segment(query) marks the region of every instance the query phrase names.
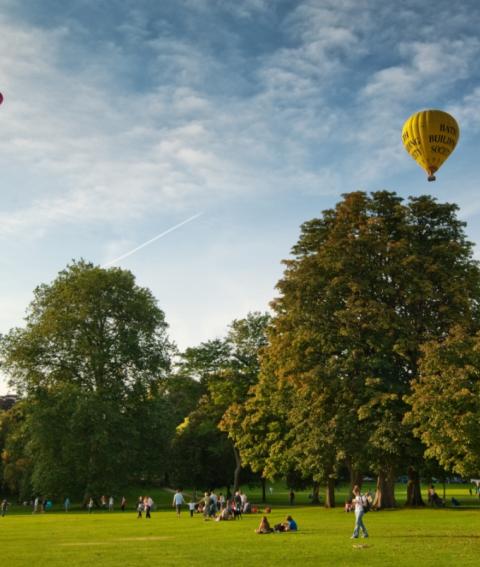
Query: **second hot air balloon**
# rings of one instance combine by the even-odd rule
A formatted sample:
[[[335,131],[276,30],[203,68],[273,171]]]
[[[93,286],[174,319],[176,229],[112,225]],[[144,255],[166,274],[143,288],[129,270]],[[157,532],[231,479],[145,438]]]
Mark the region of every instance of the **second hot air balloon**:
[[[428,174],[428,181],[434,181],[436,172],[453,151],[459,139],[459,127],[455,119],[449,114],[440,110],[426,110],[416,113],[407,119],[402,129],[402,140],[406,150],[411,156]]]

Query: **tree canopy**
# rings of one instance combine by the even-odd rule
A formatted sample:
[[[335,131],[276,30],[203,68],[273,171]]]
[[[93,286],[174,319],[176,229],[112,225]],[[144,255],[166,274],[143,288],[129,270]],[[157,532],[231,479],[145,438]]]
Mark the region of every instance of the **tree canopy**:
[[[132,471],[140,468],[134,464],[149,461],[141,456],[146,445],[155,441],[155,448],[161,452],[162,413],[154,410],[159,383],[170,368],[171,346],[167,338],[165,317],[149,290],[137,286],[132,273],[116,268],[106,270],[80,260],[62,271],[52,283],[38,286],[27,314],[25,327],[14,329],[1,341],[2,362],[17,390],[25,396],[25,455],[31,463],[31,478],[34,491],[44,494],[75,493],[111,490],[122,483]],[[148,419],[148,428],[142,428],[140,413]]]
[[[446,335],[456,322],[477,320],[480,294],[479,269],[463,230],[465,224],[456,218],[456,205],[438,203],[431,197],[411,197],[406,204],[394,193],[382,191],[368,195],[362,192],[347,194],[335,207],[303,225],[299,240],[292,250],[293,258],[285,261],[285,272],[277,287],[281,295],[273,301],[274,316],[258,384],[246,406],[243,440],[237,439],[247,460],[258,458],[270,473],[285,474],[291,465],[325,482],[336,477],[339,465],[346,464],[352,470],[373,470],[379,474],[378,506],[394,504],[393,483],[397,466],[406,461],[414,441],[410,428],[403,420],[407,407],[404,396],[410,393],[412,380],[417,377],[422,345],[429,340]],[[277,399],[283,407],[275,412],[287,421],[275,427],[279,438],[261,455],[244,443],[251,437],[251,425],[263,423],[257,412],[272,410],[260,400],[264,392],[273,388],[278,392],[269,399]]]

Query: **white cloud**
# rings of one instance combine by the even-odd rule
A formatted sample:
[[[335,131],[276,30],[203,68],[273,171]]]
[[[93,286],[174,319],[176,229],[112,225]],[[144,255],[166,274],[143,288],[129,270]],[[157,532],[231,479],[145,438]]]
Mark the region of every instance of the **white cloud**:
[[[271,0],[242,0],[241,2],[225,0],[183,0],[183,2],[187,8],[196,10],[203,13],[208,13],[212,11],[212,9],[224,11],[231,14],[235,17],[249,19],[268,9],[271,5]]]
[[[459,103],[452,105],[450,110],[453,116],[455,116],[460,125],[461,133],[464,129],[468,132],[469,131],[477,132],[480,127],[480,87],[475,87],[471,92],[467,93]]]
[[[438,92],[445,92],[446,89],[467,76],[471,66],[478,58],[480,51],[480,43],[475,37],[463,40],[438,39],[431,43],[416,42],[399,44],[399,53],[403,59],[402,64],[382,69],[375,73],[365,86],[362,92],[363,98],[370,98],[375,97],[382,100],[384,104],[416,98],[426,99],[434,93],[438,96]]]
[[[9,48],[0,62],[0,69],[8,75],[5,104],[2,109],[2,159],[29,171],[40,180],[55,179],[48,188],[20,210],[0,213],[0,235],[42,235],[63,222],[93,223],[129,220],[156,209],[164,212],[192,206],[192,199],[204,204],[229,195],[281,187],[292,181],[288,173],[296,159],[303,160],[302,136],[322,135],[319,130],[308,129],[313,114],[297,106],[307,96],[314,96],[316,89],[309,76],[313,46],[306,49],[295,73],[288,75],[288,56],[278,55],[285,69],[267,68],[271,61],[264,62],[264,91],[254,98],[216,98],[196,89],[211,72],[221,70],[221,64],[185,43],[160,39],[148,45],[158,54],[157,66],[165,63],[178,72],[179,87],[173,82],[143,94],[113,92],[106,79],[111,72],[101,51],[92,62],[74,71],[60,66],[58,59],[68,35],[65,29],[49,31],[25,27],[1,20],[0,34],[8,39]],[[279,110],[285,124],[296,137],[284,138],[279,136],[283,129],[276,121],[276,105],[283,96],[296,103],[294,107]],[[113,57],[112,68],[116,68],[115,51],[108,48],[108,57]],[[284,83],[283,93],[279,97],[280,83]],[[279,158],[285,163],[279,169]]]

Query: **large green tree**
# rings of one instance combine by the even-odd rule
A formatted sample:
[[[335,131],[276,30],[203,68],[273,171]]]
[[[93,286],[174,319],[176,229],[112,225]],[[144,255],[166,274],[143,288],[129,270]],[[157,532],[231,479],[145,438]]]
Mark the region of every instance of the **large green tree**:
[[[287,436],[282,440],[289,463],[318,479],[331,484],[341,463],[348,464],[354,479],[360,471],[372,470],[378,473],[376,504],[381,507],[394,505],[394,479],[399,466],[406,463],[414,442],[410,427],[402,421],[407,408],[404,396],[410,392],[412,380],[417,376],[421,345],[432,338],[444,336],[455,322],[477,319],[480,294],[478,266],[472,258],[472,248],[463,231],[464,223],[458,220],[455,205],[438,203],[431,197],[410,198],[406,204],[394,193],[383,191],[368,195],[362,192],[347,194],[337,206],[303,225],[299,241],[293,248],[293,258],[286,261],[285,275],[277,286],[281,294],[272,304],[275,314],[257,391],[263,390],[263,383],[276,384],[279,390],[287,388],[289,395],[278,396],[284,403]]]
[[[35,492],[47,495],[111,492],[123,484],[132,473],[147,477],[160,472],[158,458],[169,444],[161,435],[164,426],[161,406],[158,401],[159,382],[169,371],[171,348],[167,338],[165,317],[149,290],[136,286],[134,277],[130,272],[116,268],[106,270],[83,261],[71,263],[51,284],[38,286],[27,314],[25,327],[12,330],[1,342],[2,363],[18,393],[24,397],[25,424],[26,432],[25,455],[32,463],[32,487]]]

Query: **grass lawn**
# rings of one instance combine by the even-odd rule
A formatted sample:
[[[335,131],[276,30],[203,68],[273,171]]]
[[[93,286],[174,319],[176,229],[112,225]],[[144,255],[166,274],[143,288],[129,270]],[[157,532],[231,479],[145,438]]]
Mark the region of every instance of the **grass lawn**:
[[[124,513],[99,511],[90,514],[75,510],[67,514],[58,512],[34,515],[14,506],[5,518],[0,518],[0,555],[3,565],[10,567],[23,566],[112,566],[169,565],[177,567],[229,565],[242,566],[378,566],[466,566],[479,564],[480,548],[480,508],[468,505],[478,503],[478,499],[469,500],[468,489],[448,487],[447,497],[454,494],[467,506],[459,508],[408,510],[400,508],[394,511],[372,512],[364,517],[370,533],[370,539],[350,540],[355,515],[345,513],[341,507],[331,510],[311,506],[302,502],[292,508],[284,505],[286,492],[273,490],[270,524],[278,523],[290,512],[297,521],[300,529],[298,533],[258,535],[253,532],[260,520],[261,514],[244,516],[242,520],[225,522],[204,521],[200,514],[190,518],[186,509],[179,520],[171,509],[164,507],[153,513],[151,520],[138,520],[133,509]],[[171,498],[166,492],[158,501],[166,504]],[[300,493],[298,500],[309,499]]]

